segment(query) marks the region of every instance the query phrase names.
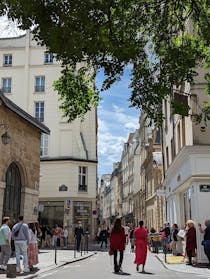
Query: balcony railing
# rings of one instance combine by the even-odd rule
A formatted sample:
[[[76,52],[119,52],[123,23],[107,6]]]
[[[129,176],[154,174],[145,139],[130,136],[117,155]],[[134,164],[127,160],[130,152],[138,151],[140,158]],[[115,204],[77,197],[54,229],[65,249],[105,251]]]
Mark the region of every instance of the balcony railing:
[[[11,87],[2,87],[2,92],[5,93],[11,93]]]
[[[40,86],[35,86],[35,92],[44,92],[45,90],[45,86],[39,85]]]

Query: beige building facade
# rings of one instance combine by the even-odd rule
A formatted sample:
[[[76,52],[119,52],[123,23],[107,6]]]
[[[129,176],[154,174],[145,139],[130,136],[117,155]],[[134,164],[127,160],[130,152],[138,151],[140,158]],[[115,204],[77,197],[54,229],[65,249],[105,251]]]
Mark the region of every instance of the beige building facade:
[[[189,116],[182,117],[178,115],[171,115],[170,101],[165,101],[163,108],[165,115],[165,121],[163,129],[163,137],[164,165],[165,177],[163,184],[166,190],[166,205],[167,221],[171,223],[177,223],[180,227],[184,227],[187,220],[192,218],[195,222],[197,228],[198,223],[204,224],[205,219],[209,219],[210,205],[209,207],[210,191],[210,140],[210,125],[209,120],[206,124],[203,122],[197,124],[193,121],[195,113],[201,113],[201,108],[204,102],[210,102],[210,97],[204,93],[205,83],[203,77],[201,72],[194,85],[184,84],[179,89],[181,94],[185,96],[185,101],[190,105],[191,109]],[[201,246],[202,236],[197,229],[197,262],[205,262],[207,259],[203,251],[203,247]]]
[[[33,39],[32,35],[28,31],[27,34],[16,38],[0,39],[0,71],[1,87],[5,95],[22,108],[41,122],[49,127],[51,131],[51,136],[42,134],[41,141],[41,159],[40,176],[39,209],[39,221],[52,227],[56,224],[64,226],[67,225],[72,238],[74,227],[78,221],[82,221],[84,229],[90,232],[91,236],[94,238],[96,219],[97,161],[97,114],[95,108],[86,114],[84,121],[77,119],[70,124],[62,115],[59,106],[58,94],[53,89],[53,82],[59,78],[61,70],[59,62],[54,58],[53,54],[48,52],[46,48],[37,44]]]
[[[0,92],[0,136],[1,134],[0,150],[0,220],[4,216],[10,216],[12,222],[14,223],[18,220],[18,216],[23,215],[26,222],[32,221],[36,221],[38,216],[38,206],[40,175],[40,143],[41,133],[49,134],[49,129],[28,114],[8,99]]]

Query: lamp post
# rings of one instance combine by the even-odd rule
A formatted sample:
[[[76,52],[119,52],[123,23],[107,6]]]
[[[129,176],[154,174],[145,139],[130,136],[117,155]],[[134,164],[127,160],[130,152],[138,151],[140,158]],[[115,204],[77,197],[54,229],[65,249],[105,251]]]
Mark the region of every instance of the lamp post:
[[[4,130],[4,132],[1,136],[1,139],[3,144],[6,145],[9,143],[10,139],[10,137],[7,130],[8,130],[8,125],[3,123],[4,122],[0,123],[0,128],[1,126]]]

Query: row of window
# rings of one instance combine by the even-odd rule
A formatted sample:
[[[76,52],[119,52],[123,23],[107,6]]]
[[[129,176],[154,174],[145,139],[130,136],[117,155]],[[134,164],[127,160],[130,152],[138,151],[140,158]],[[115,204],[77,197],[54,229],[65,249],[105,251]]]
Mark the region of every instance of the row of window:
[[[87,177],[88,171],[87,173],[88,168],[83,166],[79,166],[78,186],[78,191],[81,192],[87,192]],[[40,151],[40,155],[41,157],[45,157],[48,156],[48,135],[44,134],[42,134],[41,137]]]
[[[4,54],[3,57],[3,66],[12,66],[13,60],[12,54]],[[45,52],[44,55],[44,64],[52,64],[53,62],[54,56],[53,54],[49,52]]]
[[[45,76],[37,76],[35,77],[34,86],[34,92],[45,92]],[[11,93],[12,91],[12,79],[10,78],[2,78],[2,87],[1,89],[3,93]]]

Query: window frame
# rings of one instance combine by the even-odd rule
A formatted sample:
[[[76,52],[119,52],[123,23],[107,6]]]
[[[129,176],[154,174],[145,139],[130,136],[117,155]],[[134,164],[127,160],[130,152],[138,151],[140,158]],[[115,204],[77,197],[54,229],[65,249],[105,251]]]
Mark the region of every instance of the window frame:
[[[4,67],[8,67],[12,66],[12,62],[13,58],[12,60],[12,54],[4,54],[3,57],[3,65]]]
[[[47,134],[43,133],[41,133],[40,146],[40,157],[47,157],[49,154],[49,138]]]
[[[12,91],[12,78],[10,77],[2,77],[1,82],[1,88],[3,93],[9,93],[9,95]],[[4,86],[4,81],[8,81],[6,82],[7,84],[7,86]],[[10,86],[8,86],[9,81],[8,83],[9,80],[10,82]]]
[[[78,169],[78,192],[88,192],[88,167],[86,166],[79,166]]]
[[[53,53],[47,51],[45,52],[44,53],[44,64],[53,64],[53,61],[54,57]]]
[[[35,117],[39,122],[43,123],[44,121],[45,105],[44,101],[35,101],[34,104],[35,114],[34,112]],[[41,111],[42,109],[41,105],[43,104],[43,112]],[[37,117],[37,113],[38,115],[40,117]],[[39,107],[36,106],[39,104]],[[43,116],[41,115],[42,113],[43,115]],[[38,108],[38,112],[37,110]]]
[[[37,93],[41,93],[45,92],[45,75],[41,75],[39,76],[35,76],[34,88],[34,92]]]

